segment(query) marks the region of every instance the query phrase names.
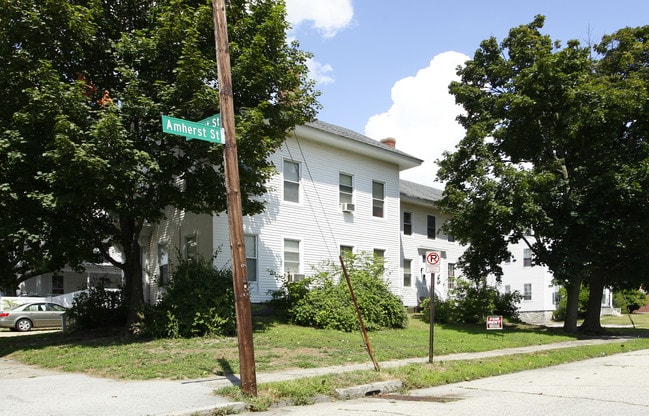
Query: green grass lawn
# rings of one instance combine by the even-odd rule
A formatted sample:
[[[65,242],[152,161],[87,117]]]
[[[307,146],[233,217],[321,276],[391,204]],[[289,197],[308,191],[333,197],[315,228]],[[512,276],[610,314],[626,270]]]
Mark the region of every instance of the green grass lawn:
[[[404,391],[558,364],[611,354],[649,348],[649,315],[634,315],[635,328],[630,328],[629,316],[603,317],[602,324],[626,327],[608,329],[609,335],[622,335],[633,338],[606,345],[590,345],[474,360],[444,361],[442,356],[455,353],[475,352],[554,343],[579,339],[579,335],[563,333],[562,329],[519,324],[506,326],[502,333],[487,332],[484,326],[458,325],[435,325],[434,348],[435,362],[382,369],[339,373],[290,381],[260,384],[256,398],[244,397],[237,386],[220,389],[215,393],[246,402],[249,410],[265,410],[276,403],[311,404],[318,395],[333,396],[336,388],[394,379],[402,380]],[[115,330],[77,331],[65,334],[58,332],[40,332],[0,337],[0,356],[48,368],[120,379],[198,379],[239,372],[237,341],[235,337],[205,337],[201,338],[148,340],[121,336]],[[254,338],[255,357],[257,373],[299,368],[306,368],[371,362],[360,332],[348,333],[287,325],[268,318],[255,318]],[[430,327],[417,318],[411,317],[408,329],[371,332],[369,336],[372,348],[378,361],[428,357]]]
[[[193,379],[210,377],[216,374],[237,373],[239,369],[237,342],[236,337],[206,337],[202,338],[146,340],[123,337],[111,331],[78,331],[67,334],[35,332],[31,334],[11,337],[0,337],[0,355],[43,367],[120,379]],[[301,327],[280,323],[267,318],[255,318],[254,348],[257,372],[268,372],[294,368],[306,368],[369,362],[370,358],[365,348],[360,332],[350,333]],[[577,339],[578,335],[564,334],[561,329],[522,325],[507,326],[501,336],[487,332],[483,326],[459,325],[435,325],[434,356],[465,352],[473,352],[552,343]],[[417,357],[427,357],[429,349],[429,326],[418,319],[411,318],[408,329],[371,332],[369,336],[372,349],[378,361],[385,361]],[[637,321],[637,329],[626,328],[611,330],[617,333],[621,331],[641,336],[649,334]],[[640,320],[645,328],[649,329],[649,320]]]

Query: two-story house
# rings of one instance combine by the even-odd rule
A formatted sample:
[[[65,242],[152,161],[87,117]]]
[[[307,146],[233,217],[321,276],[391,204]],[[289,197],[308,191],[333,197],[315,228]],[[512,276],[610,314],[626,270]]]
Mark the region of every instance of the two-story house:
[[[357,253],[363,252],[383,257],[386,265],[386,276],[393,291],[400,294],[402,289],[400,232],[401,220],[399,172],[420,165],[422,160],[398,150],[393,146],[373,140],[347,129],[317,121],[299,126],[288,136],[281,149],[270,157],[278,172],[267,185],[271,191],[265,196],[266,208],[263,213],[243,218],[250,293],[252,302],[261,302],[270,299],[270,291],[278,289],[280,283],[276,277],[290,275],[294,278],[313,274],[313,268],[323,261],[337,262],[340,253],[347,250]],[[205,257],[218,250],[215,267],[228,266],[230,261],[228,222],[226,214],[214,216],[186,214],[172,211],[169,215],[170,221],[153,228],[144,256],[149,298],[157,297],[160,284],[164,284],[174,247],[181,247],[184,254],[200,253]]]

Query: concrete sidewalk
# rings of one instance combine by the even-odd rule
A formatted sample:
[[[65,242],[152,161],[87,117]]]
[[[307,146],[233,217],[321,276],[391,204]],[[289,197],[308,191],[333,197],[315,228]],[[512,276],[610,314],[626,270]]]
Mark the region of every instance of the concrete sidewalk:
[[[110,416],[116,415],[125,416],[186,416],[202,414],[212,414],[215,409],[226,407],[242,410],[242,404],[230,401],[213,393],[215,389],[237,384],[236,377],[216,377],[202,380],[180,381],[159,380],[151,381],[127,381],[99,378],[73,373],[65,373],[24,365],[6,358],[0,358],[0,382],[3,387],[0,402],[0,416],[20,415],[43,416],[73,415]],[[457,354],[434,357],[434,361],[462,360],[515,354],[585,345],[619,342],[620,338],[586,340],[482,352]],[[372,363],[309,369],[299,369],[270,373],[257,373],[258,384],[364,369],[373,370]],[[380,363],[381,368],[395,367],[415,363],[427,363],[429,358],[422,358]]]

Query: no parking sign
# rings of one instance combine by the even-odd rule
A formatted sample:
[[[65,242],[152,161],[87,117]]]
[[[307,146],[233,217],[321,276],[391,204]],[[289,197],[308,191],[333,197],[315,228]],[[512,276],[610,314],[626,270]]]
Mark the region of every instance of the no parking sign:
[[[426,253],[426,273],[440,273],[440,265],[441,257],[439,252],[434,251],[430,251]]]

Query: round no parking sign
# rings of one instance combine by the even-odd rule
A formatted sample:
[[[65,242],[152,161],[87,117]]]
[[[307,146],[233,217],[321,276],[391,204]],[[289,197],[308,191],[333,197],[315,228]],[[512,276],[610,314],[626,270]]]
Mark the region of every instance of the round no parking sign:
[[[431,273],[440,273],[440,264],[441,258],[440,253],[434,251],[427,252],[425,257],[426,261],[426,272]]]

